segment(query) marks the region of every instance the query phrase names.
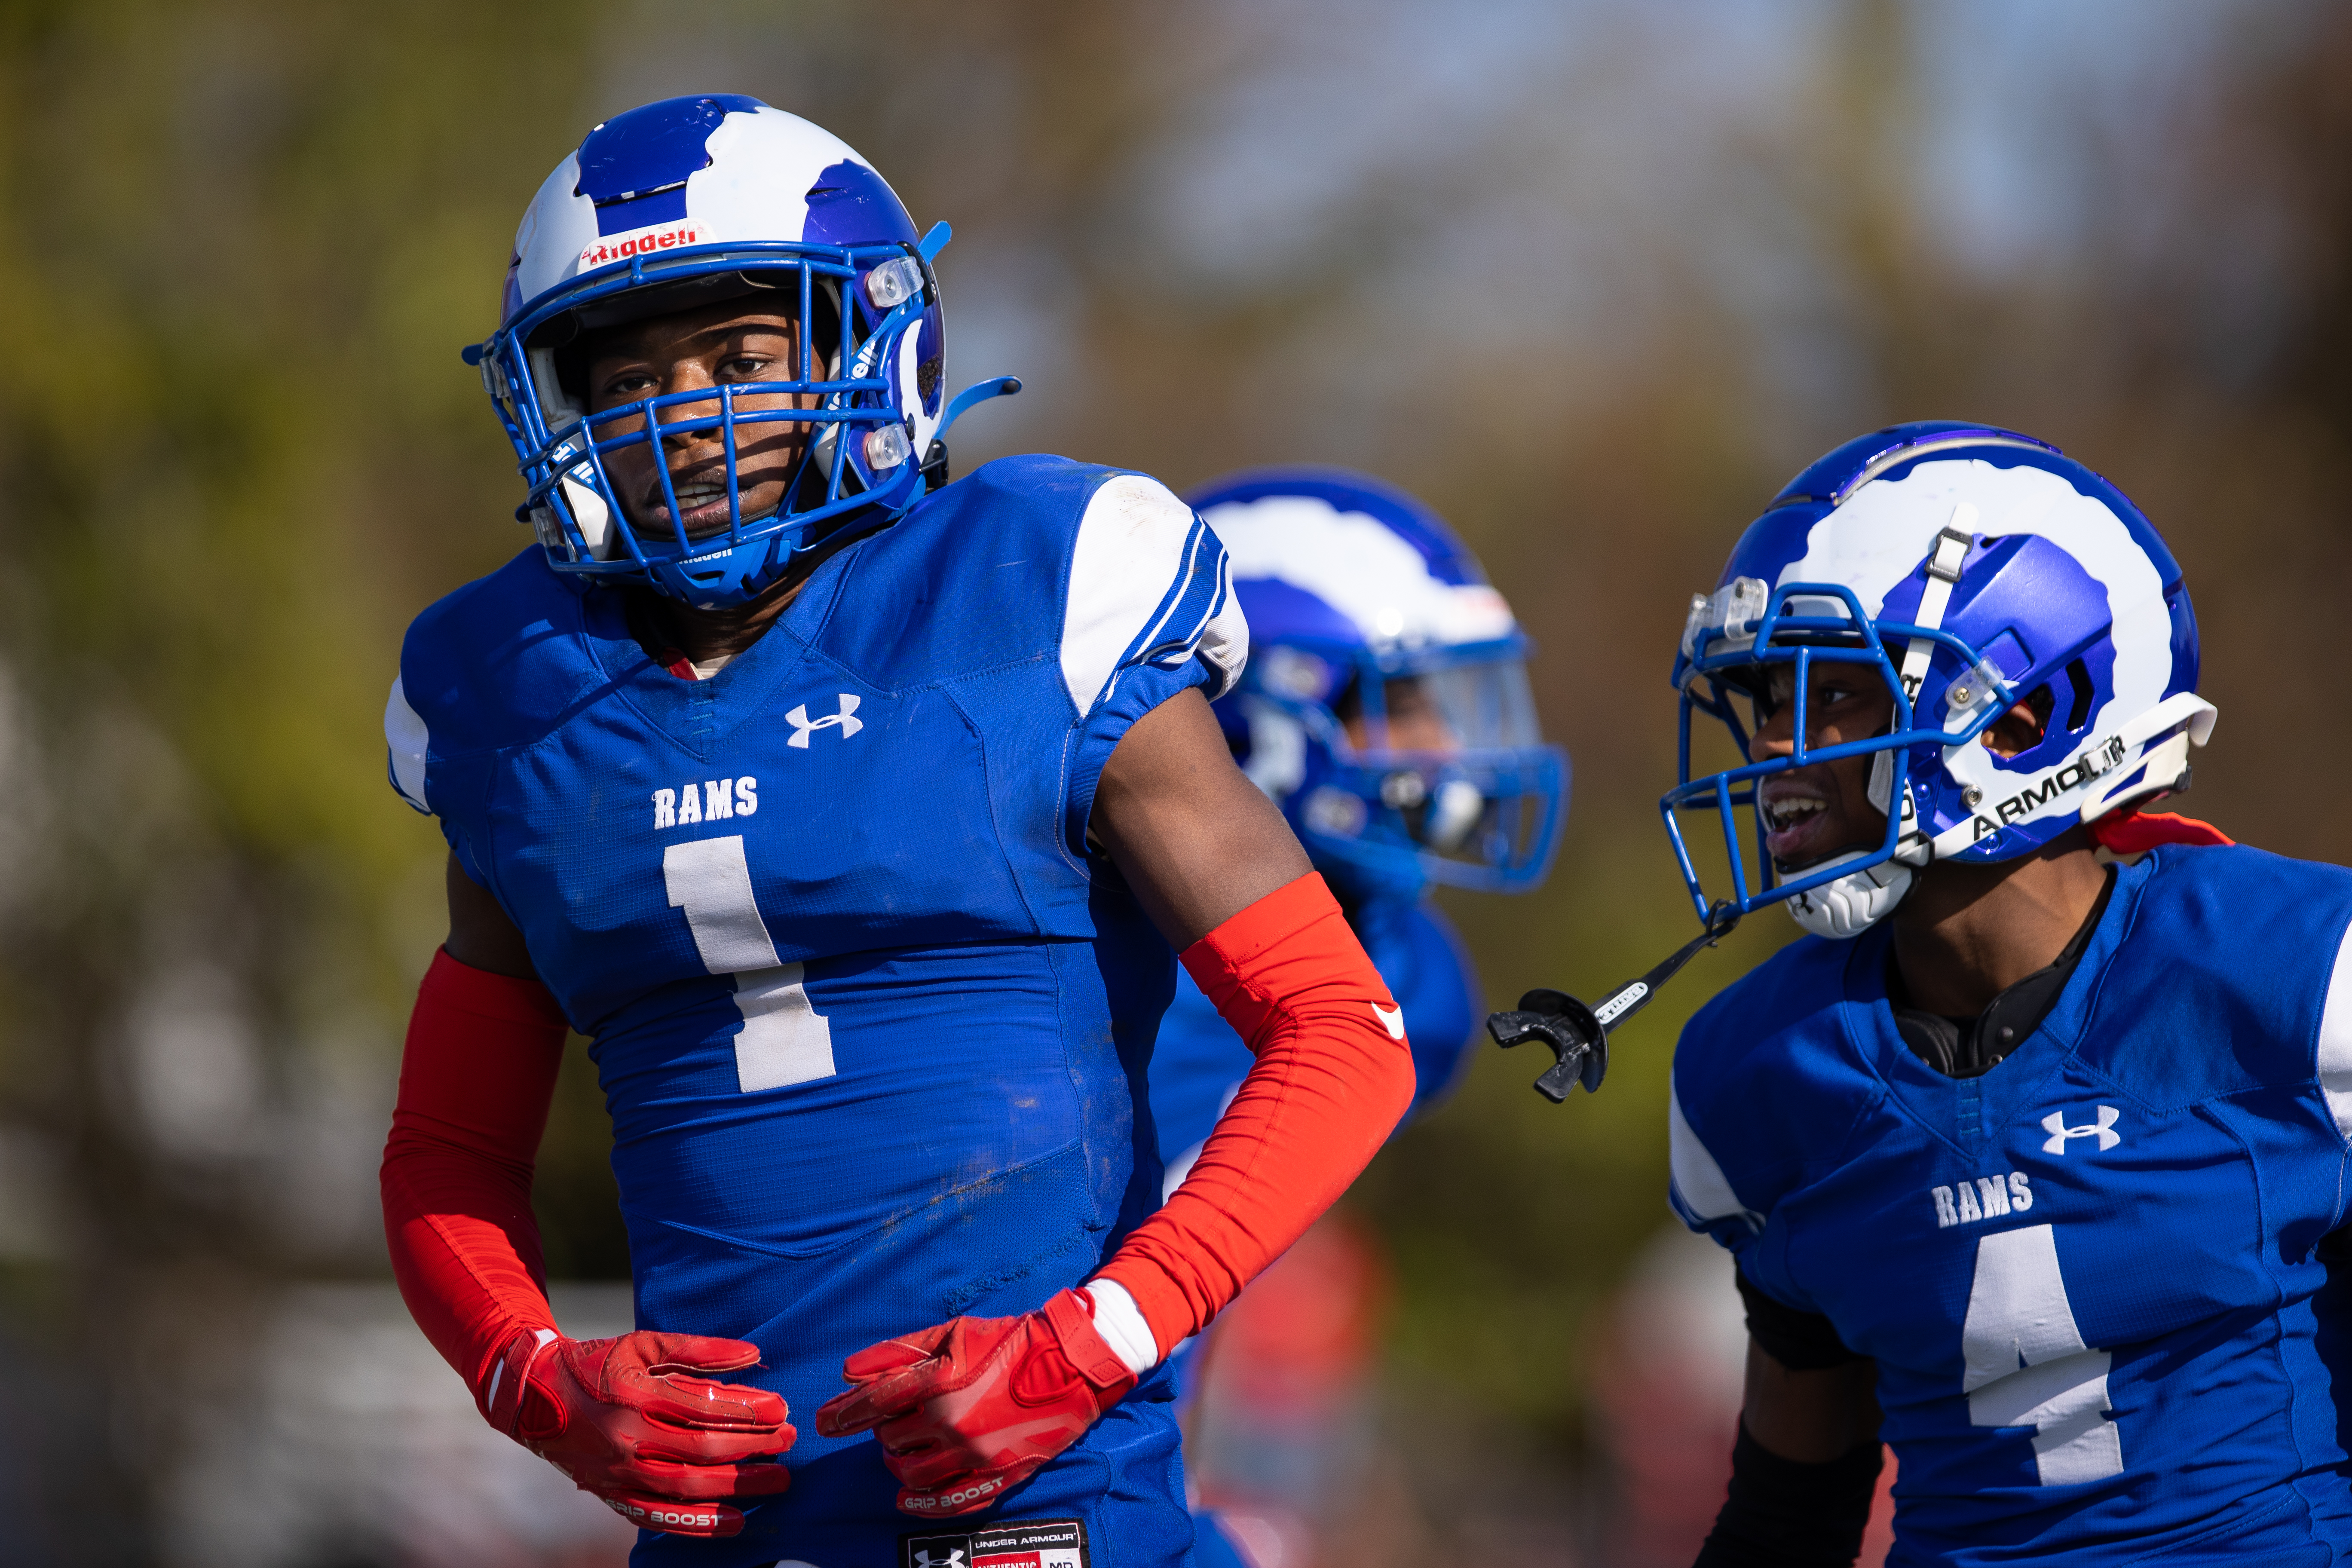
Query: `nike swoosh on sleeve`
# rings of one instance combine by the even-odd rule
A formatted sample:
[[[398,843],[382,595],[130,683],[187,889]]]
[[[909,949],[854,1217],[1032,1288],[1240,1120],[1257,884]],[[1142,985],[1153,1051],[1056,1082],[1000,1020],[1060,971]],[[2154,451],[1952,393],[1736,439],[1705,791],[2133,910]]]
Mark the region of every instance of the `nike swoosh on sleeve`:
[[[1391,1037],[1400,1041],[1405,1039],[1405,1030],[1402,1021],[1402,1013],[1401,1005],[1391,1010],[1384,1010],[1377,1004],[1369,1004],[1375,1016]]]

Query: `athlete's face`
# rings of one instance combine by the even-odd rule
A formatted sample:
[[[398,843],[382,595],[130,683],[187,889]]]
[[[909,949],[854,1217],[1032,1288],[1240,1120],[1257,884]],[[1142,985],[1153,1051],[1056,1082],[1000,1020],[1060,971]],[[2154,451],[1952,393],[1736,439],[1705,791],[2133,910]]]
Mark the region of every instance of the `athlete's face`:
[[[723,384],[796,379],[798,373],[798,332],[792,317],[737,300],[605,329],[590,343],[587,391],[592,413],[650,396],[712,389]],[[723,531],[729,521],[725,451],[720,432],[715,428],[664,437],[662,450],[689,539]],[[737,469],[741,515],[747,520],[766,516],[779,506],[812,437],[807,421],[737,424]],[[608,454],[607,469],[629,525],[640,534],[670,532],[672,519],[653,452],[642,442]],[[814,395],[766,394],[741,397],[739,411],[814,406]],[[678,420],[719,412],[715,398],[664,406],[663,418]],[[642,420],[629,418],[598,428],[601,438],[642,429]]]
[[[1423,680],[1416,677],[1394,679],[1384,682],[1382,696],[1386,711],[1387,750],[1448,755],[1460,751],[1461,743]],[[1360,752],[1373,744],[1372,728],[1361,710],[1360,704],[1351,700],[1338,709],[1349,744]]]
[[[1767,832],[1766,847],[1783,869],[1801,868],[1848,849],[1874,847],[1884,841],[1886,816],[1868,802],[1867,785],[1873,757],[1864,755],[1811,764],[1768,777],[1759,787],[1759,801]],[[1816,660],[1811,667],[1807,697],[1808,748],[1822,748],[1885,732],[1893,715],[1893,700],[1874,665]],[[1757,761],[1789,756],[1794,752],[1795,668],[1792,664],[1770,665],[1764,696],[1757,701],[1758,725],[1751,752]]]
[[[1867,753],[1796,769],[1767,778],[1758,789],[1769,851],[1785,870],[1804,868],[1848,849],[1877,847],[1885,840],[1885,815],[1869,803],[1866,784],[1875,756]],[[1808,704],[1808,748],[1822,748],[1885,733],[1893,722],[1893,700],[1874,665],[1816,660],[1811,666]],[[1795,667],[1790,663],[1771,666],[1765,696],[1757,702],[1758,725],[1751,751],[1758,761],[1793,753]],[[2014,705],[1982,732],[1984,749],[1997,756],[2012,757],[2042,742],[2051,710],[2052,695],[2046,685]]]

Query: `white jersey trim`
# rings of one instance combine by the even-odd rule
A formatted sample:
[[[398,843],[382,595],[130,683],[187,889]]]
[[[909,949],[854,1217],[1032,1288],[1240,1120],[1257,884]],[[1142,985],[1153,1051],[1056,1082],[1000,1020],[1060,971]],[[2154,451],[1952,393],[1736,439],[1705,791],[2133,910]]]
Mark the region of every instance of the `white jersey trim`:
[[[429,728],[405,700],[401,679],[396,677],[392,686],[384,715],[384,726],[389,753],[389,772],[392,783],[405,801],[419,812],[433,815],[425,795],[425,758],[429,744]]]
[[[1212,701],[1231,690],[1243,672],[1249,653],[1249,635],[1245,617],[1231,586],[1231,559],[1213,532],[1203,526],[1206,545],[1215,552],[1218,574],[1216,608],[1199,634],[1195,653],[1219,673],[1217,682],[1204,693]]]
[[[2340,1136],[2352,1142],[2352,931],[2348,929],[2336,952],[2319,1026],[2316,1051],[2316,1068],[2322,1090]]]
[[[1088,500],[1073,548],[1059,659],[1067,692],[1081,719],[1091,713],[1110,689],[1118,668],[1141,651],[1157,660],[1179,650],[1202,653],[1232,681],[1246,654],[1246,626],[1230,591],[1223,545],[1183,502],[1158,481],[1138,475],[1119,475],[1102,483]],[[1190,605],[1204,599],[1192,626],[1175,625]],[[1202,574],[1213,574],[1207,595],[1193,594]]]
[[[1670,1172],[1675,1206],[1695,1228],[1715,1220],[1741,1217],[1755,1230],[1762,1230],[1762,1217],[1748,1210],[1737,1194],[1717,1163],[1690,1126],[1680,1107],[1678,1095],[1669,1081]]]

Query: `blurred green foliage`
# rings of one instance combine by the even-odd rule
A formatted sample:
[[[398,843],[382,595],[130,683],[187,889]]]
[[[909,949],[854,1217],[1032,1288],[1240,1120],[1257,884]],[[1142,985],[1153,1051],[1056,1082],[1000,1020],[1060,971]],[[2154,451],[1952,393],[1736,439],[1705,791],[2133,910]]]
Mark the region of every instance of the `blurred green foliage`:
[[[113,688],[187,768],[201,829],[239,856],[278,869],[299,863],[335,914],[365,940],[430,830],[385,811],[373,727],[398,630],[418,604],[522,542],[497,526],[511,470],[496,440],[484,440],[478,392],[455,351],[489,325],[523,168],[552,161],[582,116],[578,7],[434,4],[368,10],[262,5],[12,5],[0,47],[6,104],[4,199],[14,239],[0,260],[0,354],[11,365],[5,426],[12,607],[8,656],[34,700],[71,710],[90,687]]]

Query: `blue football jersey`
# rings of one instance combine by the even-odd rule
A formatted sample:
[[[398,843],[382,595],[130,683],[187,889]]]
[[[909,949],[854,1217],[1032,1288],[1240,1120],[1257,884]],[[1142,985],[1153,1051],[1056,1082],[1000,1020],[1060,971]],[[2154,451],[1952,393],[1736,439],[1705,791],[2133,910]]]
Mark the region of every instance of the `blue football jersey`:
[[[1137,718],[1191,686],[1218,696],[1237,672],[1247,641],[1217,539],[1156,480],[1049,457],[992,462],[824,563],[764,637],[705,681],[680,680],[650,660],[629,633],[620,595],[573,590],[533,549],[428,609],[409,630],[387,719],[394,786],[438,820],[466,872],[498,898],[596,1063],[612,1119],[640,1327],[751,1340],[764,1363],[744,1378],[783,1394],[800,1417],[791,1491],[749,1508],[745,1531],[726,1542],[646,1535],[634,1561],[734,1566],[793,1558],[824,1568],[896,1563],[900,1533],[938,1531],[894,1513],[895,1485],[871,1436],[827,1441],[808,1422],[856,1349],[961,1314],[1020,1314],[1084,1279],[1159,1199],[1160,1173],[1143,1089],[1156,1025],[1173,987],[1172,952],[1084,840],[1096,784],[1111,750]],[[1155,1377],[1008,1500],[1004,1517],[1081,1519],[1100,1563],[1179,1563],[1190,1542],[1165,1375]]]
[[[1434,905],[1423,900],[1390,898],[1369,900],[1356,910],[1352,922],[1378,972],[1401,1008],[1416,1074],[1415,1096],[1400,1127],[1446,1094],[1472,1045],[1478,1020],[1478,984],[1459,935]],[[1161,1023],[1150,1069],[1150,1100],[1160,1158],[1173,1180],[1188,1165],[1255,1058],[1181,968],[1173,1001]]]
[[[2352,1131],[2352,873],[2238,847],[2165,848],[2124,869],[2075,969],[2041,1026],[1982,1078],[1954,1080],[1923,1065],[1900,1040],[1884,984],[1889,926],[1843,943],[1802,938],[1715,999],[1685,1029],[1674,1068],[1670,1116],[1675,1208],[1732,1249],[1751,1282],[1790,1307],[1827,1315],[1848,1347],[1875,1360],[1885,1434],[1899,1458],[1895,1562],[1991,1564],[2056,1556],[2076,1563],[2329,1563],[2352,1541],[2338,1382],[2351,1347],[2322,1243],[2345,1220],[2347,1132]]]

